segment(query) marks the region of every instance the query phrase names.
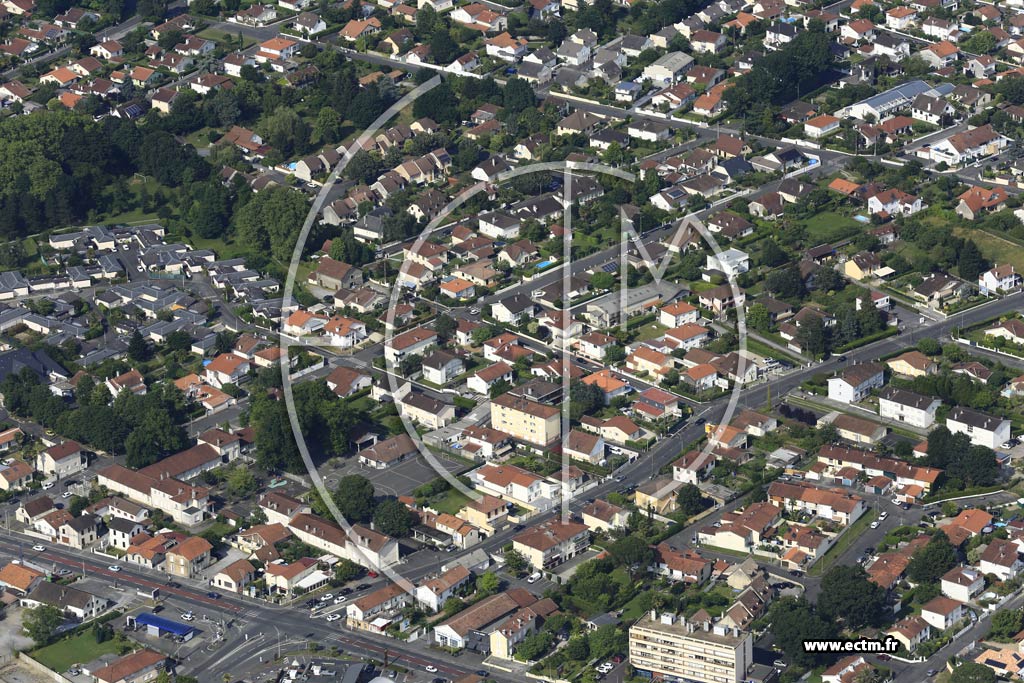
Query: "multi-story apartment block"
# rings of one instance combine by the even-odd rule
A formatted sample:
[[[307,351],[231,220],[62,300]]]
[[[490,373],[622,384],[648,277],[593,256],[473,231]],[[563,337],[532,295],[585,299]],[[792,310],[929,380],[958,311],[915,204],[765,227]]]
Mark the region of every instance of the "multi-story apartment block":
[[[517,440],[538,446],[546,447],[559,440],[560,430],[560,412],[557,407],[537,402],[525,397],[516,397],[509,394],[504,394],[493,399],[490,404],[491,424],[493,428],[508,434]]]
[[[699,683],[737,683],[743,680],[747,670],[753,662],[752,655],[753,638],[749,633],[707,622],[691,622],[669,613],[658,614],[652,610],[650,615],[639,620],[629,629],[629,662],[643,675],[668,680],[684,680]]]
[[[549,521],[527,529],[513,537],[513,547],[527,558],[531,565],[537,569],[550,569],[586,551],[590,545],[590,529],[584,524],[554,520]]]
[[[923,395],[903,389],[890,388],[879,397],[879,413],[880,417],[906,423],[919,428],[928,428],[934,423],[936,411],[942,402],[937,398]]]

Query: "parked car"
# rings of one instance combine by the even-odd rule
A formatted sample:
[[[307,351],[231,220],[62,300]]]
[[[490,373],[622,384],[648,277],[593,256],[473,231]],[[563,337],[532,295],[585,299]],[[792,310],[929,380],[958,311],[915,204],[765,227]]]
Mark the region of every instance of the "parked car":
[[[341,619],[342,615],[339,613],[334,613],[327,616],[326,621],[331,622],[333,622]]]
[[[119,572],[123,569],[118,565],[110,565],[109,567],[108,565],[108,570],[112,572]]]
[[[42,552],[46,550],[46,546],[39,544],[32,546],[32,550],[38,552]]]

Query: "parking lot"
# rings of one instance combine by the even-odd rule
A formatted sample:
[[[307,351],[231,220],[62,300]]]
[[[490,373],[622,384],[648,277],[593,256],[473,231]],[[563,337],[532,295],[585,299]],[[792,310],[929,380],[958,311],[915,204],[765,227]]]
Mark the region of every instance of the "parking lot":
[[[358,474],[370,480],[379,494],[396,496],[407,495],[420,486],[437,478],[440,474],[421,455],[385,469],[376,469],[363,466],[353,459],[347,462],[341,467],[329,469],[326,465],[321,473],[328,488],[333,490],[342,476],[350,474]],[[436,457],[436,461],[449,472],[460,472],[465,466],[460,462]]]

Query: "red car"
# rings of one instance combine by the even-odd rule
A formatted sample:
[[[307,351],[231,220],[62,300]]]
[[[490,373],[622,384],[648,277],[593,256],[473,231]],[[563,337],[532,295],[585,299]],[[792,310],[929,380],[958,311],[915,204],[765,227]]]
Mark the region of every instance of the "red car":
[[[376,578],[379,576],[377,572],[372,571],[368,571],[367,577],[372,578]]]

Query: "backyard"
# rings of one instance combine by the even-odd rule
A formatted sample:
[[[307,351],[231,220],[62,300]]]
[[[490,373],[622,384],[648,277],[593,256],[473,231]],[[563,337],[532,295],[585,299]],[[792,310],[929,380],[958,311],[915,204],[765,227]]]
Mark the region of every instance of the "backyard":
[[[800,221],[806,230],[809,244],[821,244],[830,243],[842,240],[857,234],[866,228],[865,224],[860,223],[852,218],[835,212],[823,212],[807,218]]]
[[[65,672],[74,664],[84,664],[107,654],[119,654],[122,644],[115,637],[98,644],[92,630],[87,629],[72,637],[58,641],[52,644],[36,650],[31,653],[32,658],[56,672]]]

